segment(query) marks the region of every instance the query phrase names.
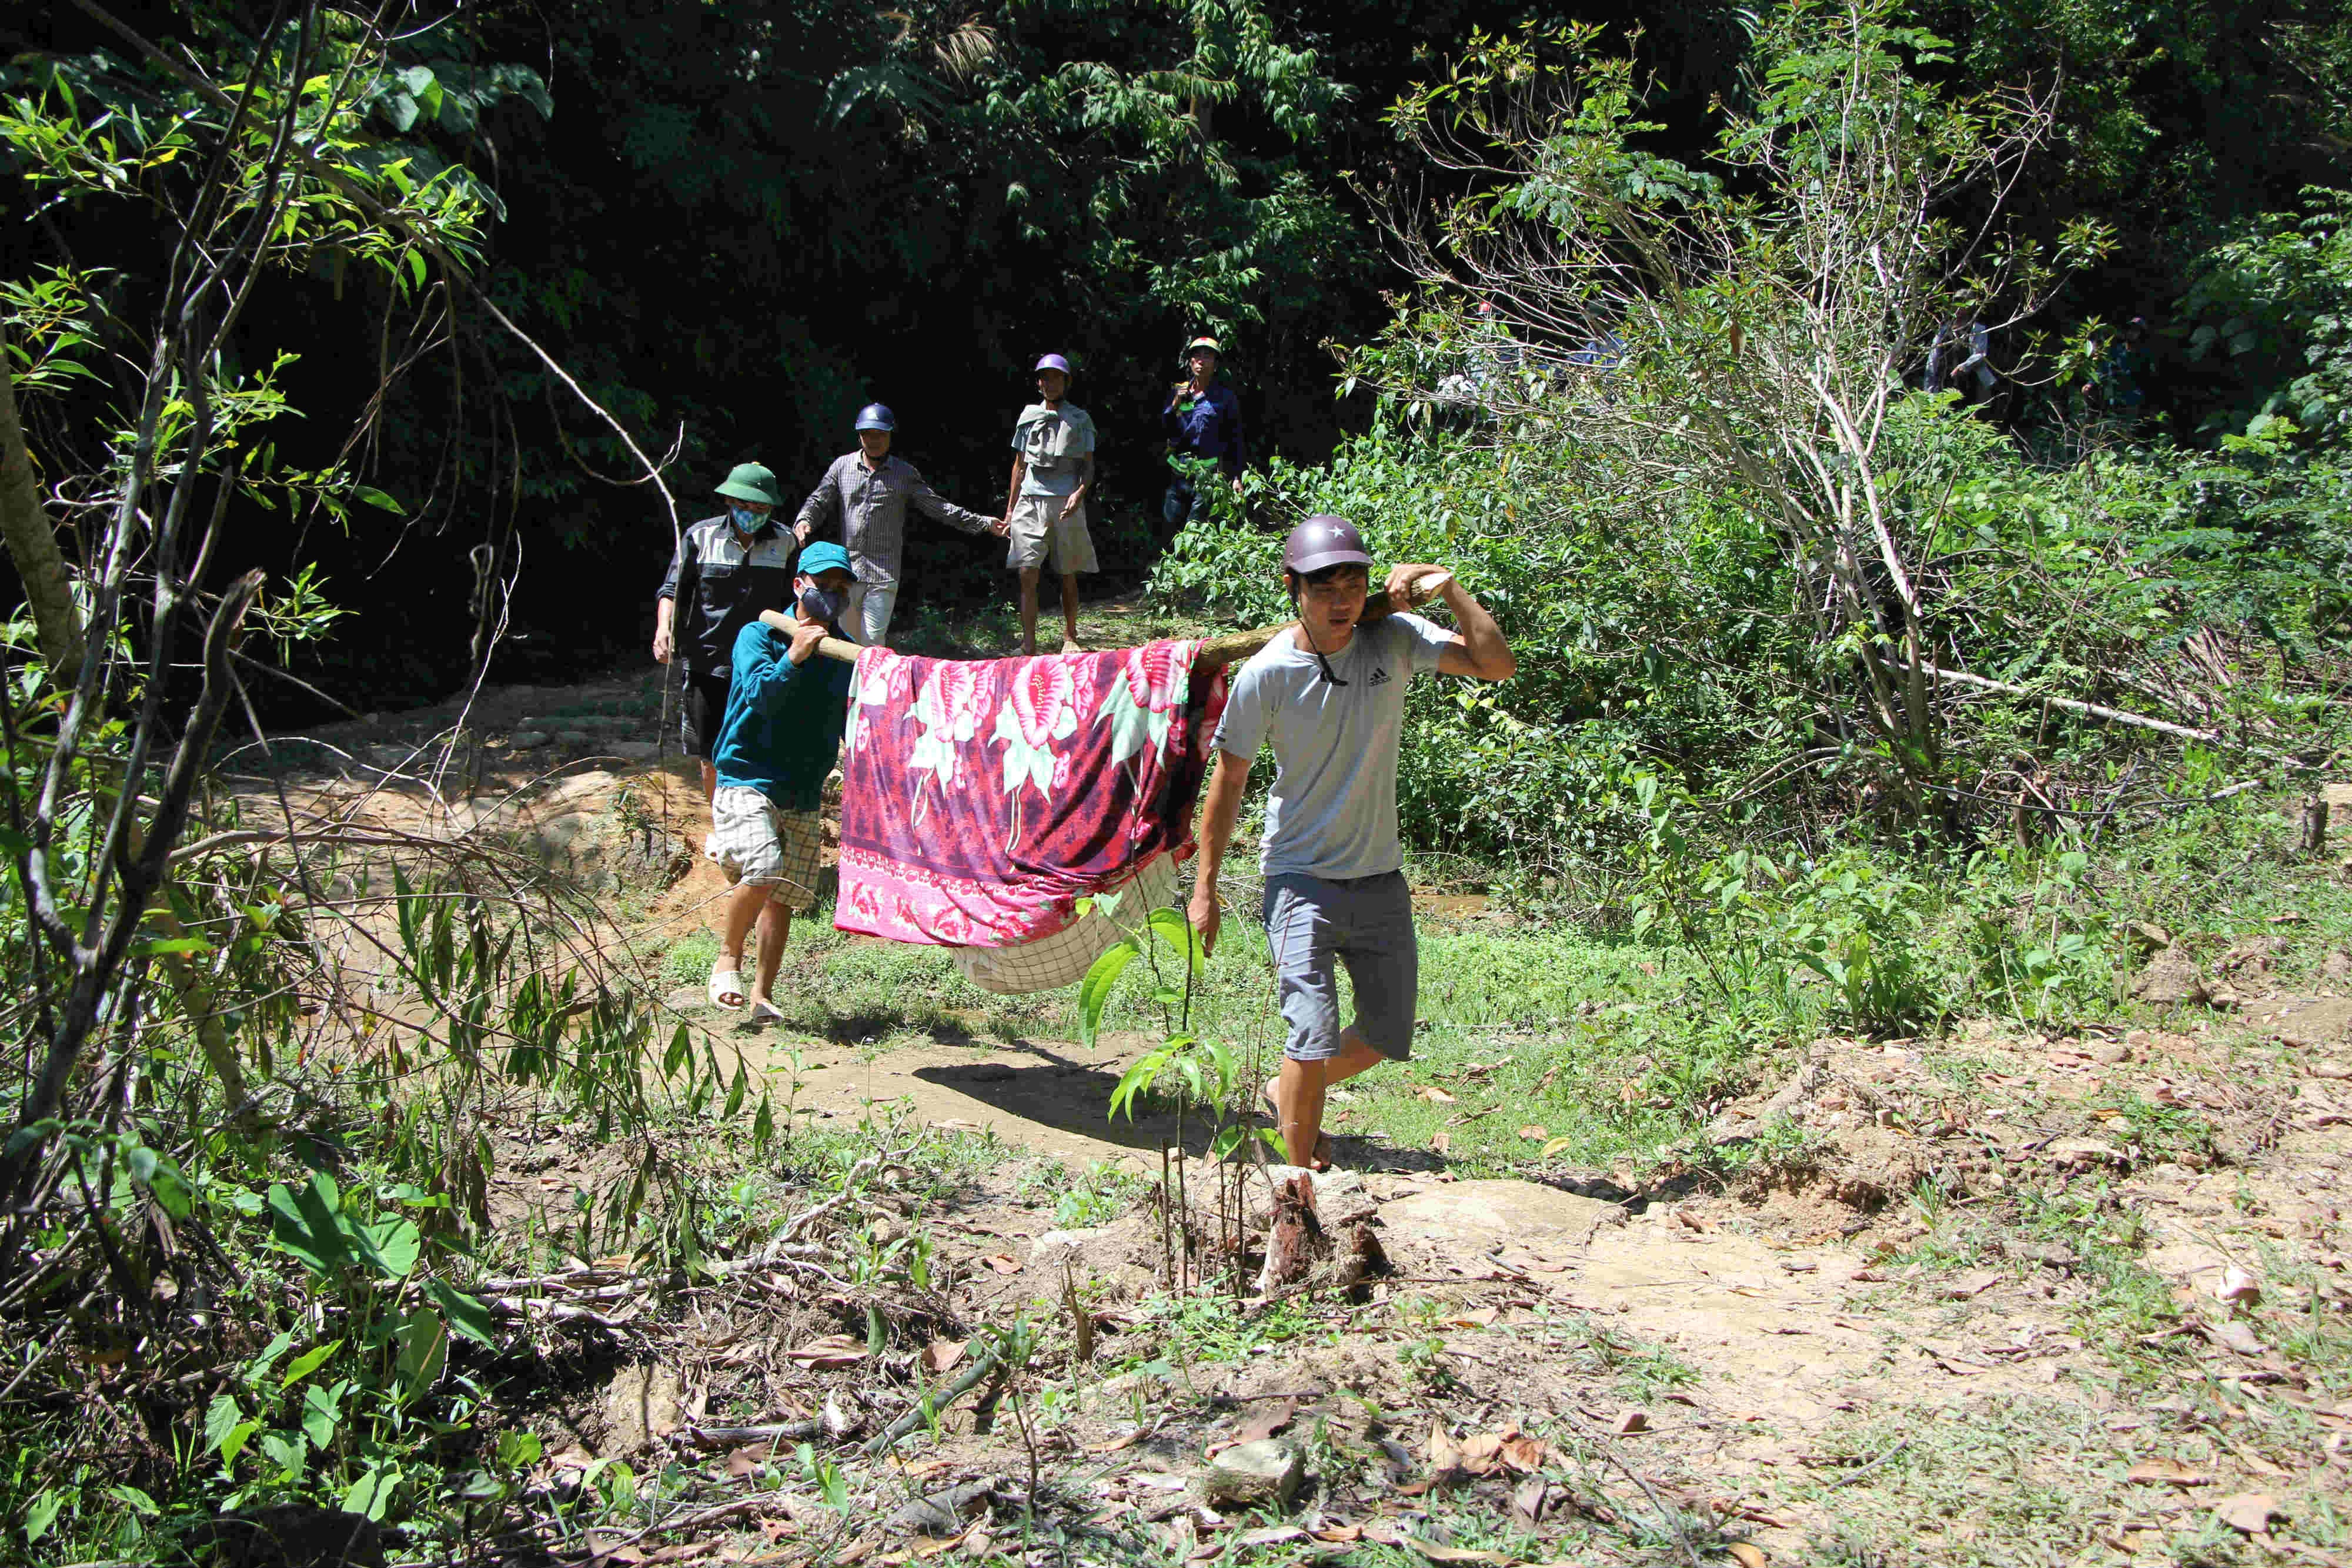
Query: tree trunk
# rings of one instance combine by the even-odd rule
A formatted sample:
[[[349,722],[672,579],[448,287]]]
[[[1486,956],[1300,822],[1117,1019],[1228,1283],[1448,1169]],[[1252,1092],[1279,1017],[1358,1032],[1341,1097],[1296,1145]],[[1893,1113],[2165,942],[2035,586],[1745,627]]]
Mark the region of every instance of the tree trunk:
[[[56,684],[68,686],[77,677],[84,653],[82,632],[71,595],[69,575],[41,501],[34,468],[18,415],[8,361],[5,325],[0,327],[0,530],[32,608],[41,650]]]

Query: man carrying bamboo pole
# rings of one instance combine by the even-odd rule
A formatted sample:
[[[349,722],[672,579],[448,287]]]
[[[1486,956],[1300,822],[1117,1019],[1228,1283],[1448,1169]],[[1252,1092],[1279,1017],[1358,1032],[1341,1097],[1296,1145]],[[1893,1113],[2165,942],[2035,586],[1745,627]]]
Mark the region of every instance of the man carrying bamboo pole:
[[[731,653],[733,680],[713,752],[717,776],[709,852],[737,885],[725,909],[721,947],[706,991],[712,1005],[733,1011],[750,1004],[758,1019],[782,1016],[771,994],[793,913],[814,909],[821,865],[820,800],[845,730],[852,665],[814,656],[822,641],[837,634],[854,578],[850,558],[841,546],[822,540],[801,550],[791,614],[766,610],[739,632]],[[756,985],[747,994],[740,973],[744,944],[756,921],[759,931]]]
[[[1263,909],[1287,1030],[1284,1065],[1268,1092],[1290,1163],[1328,1169],[1331,1146],[1321,1127],[1327,1090],[1332,1084],[1409,1052],[1417,1003],[1417,944],[1398,830],[1395,787],[1406,687],[1413,675],[1431,672],[1496,682],[1514,674],[1517,663],[1492,616],[1449,574],[1423,563],[1392,566],[1385,588],[1397,613],[1363,621],[1370,558],[1357,529],[1343,518],[1321,514],[1296,527],[1285,543],[1284,575],[1297,619],[1247,662],[1236,676],[1214,740],[1218,755],[1206,792],[1196,883],[1189,914],[1205,950],[1213,950],[1222,919],[1217,883],[1242,801],[1247,774],[1262,745],[1273,747],[1277,765],[1260,852],[1265,883]],[[1423,578],[1443,579],[1440,593],[1460,630],[1452,633],[1401,609]],[[1355,995],[1355,1021],[1341,1028],[1336,978],[1337,965],[1346,965]]]

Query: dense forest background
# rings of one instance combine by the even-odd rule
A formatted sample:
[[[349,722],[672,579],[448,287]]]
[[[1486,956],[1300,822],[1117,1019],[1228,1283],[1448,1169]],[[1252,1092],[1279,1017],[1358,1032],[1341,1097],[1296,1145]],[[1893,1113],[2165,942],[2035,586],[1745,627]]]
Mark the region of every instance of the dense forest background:
[[[1067,0],[881,10],[828,1],[558,4],[410,11],[373,105],[379,158],[467,169],[493,204],[481,235],[480,286],[669,467],[688,521],[729,464],[757,457],[804,493],[869,398],[897,407],[900,451],[960,503],[992,509],[1003,489],[1003,440],[1037,352],[1066,351],[1105,438],[1106,564],[1129,581],[1151,564],[1165,469],[1155,417],[1186,336],[1218,332],[1259,454],[1314,463],[1372,421],[1371,396],[1338,397],[1338,348],[1375,338],[1405,279],[1377,225],[1380,193],[1440,179],[1402,155],[1388,111],[1486,29],[1577,21],[1580,7]],[[465,683],[486,582],[510,584],[510,627],[489,678],[522,681],[628,657],[644,643],[671,520],[615,438],[466,294],[362,276],[328,247],[255,291],[229,352],[296,354],[278,382],[302,415],[270,431],[282,460],[323,469],[362,414],[374,413],[354,455],[379,504],[339,515],[312,499],[272,512],[242,501],[218,566],[289,572],[307,562],[351,616],[291,657],[291,672],[353,708],[432,701]],[[2215,249],[2346,179],[2352,35],[2330,5],[1990,1],[1916,8],[1950,50],[1922,71],[1957,97],[2021,83],[2055,95],[2058,130],[2007,210],[2045,238],[2086,214],[2113,225],[2116,245],[2054,295],[2031,326],[2060,339],[2089,319],[2145,319],[2139,429],[2194,444],[2232,428],[2302,367],[2290,309],[2262,316],[2197,293]],[[1756,16],[1735,5],[1654,2],[1594,15],[1648,75],[1647,145],[1676,157],[1706,145],[1740,83]],[[5,172],[0,277],[71,268],[119,321],[139,319],[160,283],[151,218],[135,205],[53,204]],[[63,83],[129,117],[161,107],[153,73],[95,13],[65,3],[19,9],[0,26],[9,93]],[[121,390],[93,375],[27,400],[34,447],[56,471],[104,466],[84,447]],[[917,602],[967,605],[1005,590],[998,558],[958,535],[918,529],[911,559]],[[167,49],[214,50],[260,25],[237,5],[145,5],[119,15]],[[2023,440],[2053,429],[2059,393],[2019,387],[1995,412]],[[256,692],[289,723],[328,712],[310,692],[280,681]],[[2022,327],[1995,354],[2023,353]]]

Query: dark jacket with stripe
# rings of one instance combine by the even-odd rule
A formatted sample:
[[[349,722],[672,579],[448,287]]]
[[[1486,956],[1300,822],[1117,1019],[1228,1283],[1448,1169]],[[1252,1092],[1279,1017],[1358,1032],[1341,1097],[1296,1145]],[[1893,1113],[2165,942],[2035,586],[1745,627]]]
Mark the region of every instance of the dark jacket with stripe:
[[[737,633],[765,610],[784,611],[790,604],[797,543],[789,528],[775,525],[746,549],[724,515],[695,522],[681,538],[656,598],[674,598],[672,637],[689,679],[727,679],[731,675],[730,662]]]

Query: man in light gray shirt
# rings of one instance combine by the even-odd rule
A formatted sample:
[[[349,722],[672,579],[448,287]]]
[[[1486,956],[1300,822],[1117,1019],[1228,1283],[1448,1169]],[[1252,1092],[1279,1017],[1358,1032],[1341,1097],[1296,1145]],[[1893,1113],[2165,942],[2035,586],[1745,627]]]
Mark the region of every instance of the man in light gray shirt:
[[[1264,910],[1287,1030],[1284,1064],[1269,1092],[1288,1161],[1318,1169],[1330,1165],[1329,1142],[1321,1130],[1327,1088],[1381,1061],[1408,1056],[1417,1002],[1417,946],[1398,830],[1395,784],[1407,684],[1428,672],[1499,682],[1515,673],[1516,662],[1493,618],[1450,574],[1420,563],[1391,567],[1384,602],[1365,603],[1371,559],[1352,524],[1323,514],[1295,528],[1285,545],[1284,573],[1298,619],[1245,664],[1234,680],[1215,738],[1217,757],[1207,791],[1191,921],[1212,951],[1223,916],[1216,886],[1251,767],[1262,746],[1272,746],[1277,765],[1260,853],[1265,882]],[[1461,630],[1451,633],[1403,610],[1415,583],[1442,578],[1441,595]],[[1336,965],[1347,966],[1357,1006],[1353,1023],[1340,1027]]]
[[[876,402],[861,410],[856,423],[860,449],[836,459],[798,512],[793,531],[803,545],[838,520],[838,541],[849,554],[856,580],[840,625],[852,639],[869,645],[880,644],[887,635],[898,591],[908,506],[966,533],[1005,535],[1000,520],[957,506],[938,495],[913,466],[890,454],[896,418],[889,408]]]

